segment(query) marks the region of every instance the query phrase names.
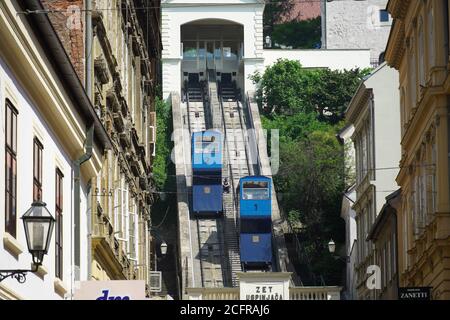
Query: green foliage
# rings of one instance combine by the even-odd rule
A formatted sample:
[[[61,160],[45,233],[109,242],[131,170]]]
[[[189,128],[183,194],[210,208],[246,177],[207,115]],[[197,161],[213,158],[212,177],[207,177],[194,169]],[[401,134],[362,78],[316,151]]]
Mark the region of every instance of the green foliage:
[[[326,245],[331,237],[338,242],[344,242],[344,223],[339,214],[344,186],[344,167],[343,149],[335,137],[336,128],[330,125],[321,126],[313,124],[318,120],[314,120],[312,126],[295,139],[289,138],[280,140],[280,169],[274,180],[277,191],[281,196],[281,207],[288,213],[288,220],[294,225],[298,220],[303,226],[303,245],[309,256],[312,270],[317,274],[323,275],[327,284],[338,284],[340,269],[335,266],[331,268],[321,268],[328,265],[322,261],[328,254]]]
[[[264,30],[264,36],[269,35],[272,33],[274,26],[277,22],[281,21],[282,17],[289,13],[293,9],[296,0],[267,0],[266,3],[264,13],[264,26],[268,26],[268,29]]]
[[[257,95],[262,111],[261,117],[264,128],[269,130],[278,129],[280,137],[280,167],[274,181],[283,211],[288,213],[288,220],[294,225],[302,224],[299,236],[303,248],[308,257],[308,265],[315,274],[323,276],[327,285],[340,284],[343,264],[333,258],[328,251],[327,244],[331,237],[338,243],[344,243],[344,222],[340,217],[340,210],[342,195],[348,181],[354,178],[345,165],[345,148],[336,140],[336,135],[344,125],[343,119],[346,108],[363,77],[368,74],[369,70],[359,70],[337,71],[325,69],[303,69],[298,61],[280,60],[275,64],[266,70],[264,74],[255,74],[252,79],[260,86]]]
[[[173,165],[170,160],[170,156],[173,144],[171,140],[172,124],[172,118],[170,106],[164,101],[157,97],[156,102],[157,125],[156,150],[155,154],[156,154],[153,165],[153,178],[158,189],[161,190],[165,187],[168,181],[168,172]]]
[[[292,47],[294,49],[312,49],[320,46],[321,38],[321,18],[319,17],[313,19],[298,21],[295,20],[280,24],[273,25],[272,41],[275,47],[280,46]]]
[[[342,120],[347,106],[363,77],[367,75],[370,70],[362,70],[356,69],[343,71],[324,69],[303,69],[299,61],[285,60],[280,59],[273,65],[267,69],[263,75],[257,73],[251,78],[258,86],[257,98],[263,109],[263,114],[270,115],[292,115],[298,113],[309,113],[313,112],[317,115],[319,120],[327,122],[331,124],[335,124]]]

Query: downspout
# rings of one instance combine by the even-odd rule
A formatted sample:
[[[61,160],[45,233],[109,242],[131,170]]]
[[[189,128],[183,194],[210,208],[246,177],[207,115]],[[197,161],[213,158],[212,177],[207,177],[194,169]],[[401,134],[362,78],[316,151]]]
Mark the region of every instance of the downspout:
[[[85,23],[86,27],[85,40],[85,87],[87,95],[93,102],[92,85],[92,53],[93,32],[92,21],[92,0],[86,0],[86,11],[85,18],[86,22]]]
[[[86,68],[85,72],[86,84],[86,91],[87,95],[92,102],[93,100],[93,90],[92,81],[93,77],[92,54],[93,33],[92,18],[92,0],[85,0],[86,9],[85,22],[86,27],[85,46],[85,56],[86,62],[85,64]],[[91,246],[92,242],[92,204],[91,199],[88,191],[87,212],[87,280],[91,279],[92,270],[91,265],[92,265],[91,260],[92,256],[91,252],[92,250]],[[90,154],[86,153],[86,155],[90,158],[92,154],[92,137],[91,135],[90,144]],[[94,130],[92,129],[92,135]]]
[[[81,253],[80,246],[80,230],[81,223],[80,216],[80,207],[81,171],[80,169],[82,164],[90,159],[92,155],[93,143],[94,125],[92,125],[88,131],[85,143],[85,153],[78,159],[74,163],[74,206],[75,248],[75,266],[80,271],[76,275],[76,280],[80,280]],[[90,213],[88,216],[88,228],[90,227]],[[90,255],[90,243],[88,243],[88,251]],[[90,230],[88,229],[88,236],[90,236]],[[88,267],[90,271],[90,260]]]

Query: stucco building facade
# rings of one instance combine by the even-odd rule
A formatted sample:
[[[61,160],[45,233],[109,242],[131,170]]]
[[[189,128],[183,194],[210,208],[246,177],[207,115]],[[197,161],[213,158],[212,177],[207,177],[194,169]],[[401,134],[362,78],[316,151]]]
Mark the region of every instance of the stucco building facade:
[[[394,22],[386,52],[386,61],[400,72],[399,86],[401,93],[401,158],[399,175],[396,180],[402,189],[402,204],[398,213],[399,255],[399,282],[401,287],[431,287],[432,299],[450,299],[450,209],[449,186],[449,148],[448,117],[450,82],[448,67],[449,61],[449,9],[448,0],[436,1],[389,1],[388,9],[393,18]]]
[[[55,265],[54,251],[50,252],[39,275],[30,277],[30,282],[44,281],[46,288],[52,288],[49,294],[31,290],[29,295],[13,294],[15,286],[2,296],[7,298],[42,299],[72,299],[77,281],[102,280],[145,280],[148,290],[152,245],[150,212],[155,193],[151,176],[156,144],[156,122],[155,99],[159,78],[158,64],[161,50],[159,1],[122,0],[112,1],[91,1],[29,0],[1,2],[2,31],[9,46],[2,46],[0,91],[2,123],[18,122],[17,150],[5,149],[8,154],[17,152],[17,190],[22,197],[17,197],[17,214],[21,214],[30,206],[34,196],[33,167],[26,159],[33,159],[33,149],[43,167],[37,177],[41,179],[43,200],[49,204],[51,213],[64,217],[61,233],[53,235],[52,245],[62,246],[63,263]],[[7,264],[1,269],[14,268],[16,258],[22,264],[26,259],[23,246],[15,240],[24,240],[19,226],[17,235],[11,234],[10,219],[1,215],[6,226],[1,228],[5,252],[0,250]],[[90,127],[93,131],[94,150],[88,161],[80,160],[87,140]],[[52,209],[55,205],[54,192],[62,192],[63,203]],[[77,184],[80,184],[80,201],[77,200]],[[45,79],[35,70],[48,72]],[[45,41],[49,36],[53,40],[51,47]],[[13,52],[24,59],[12,59]],[[21,50],[34,50],[26,56]],[[55,173],[60,187],[55,187]],[[7,178],[5,186],[12,186]],[[81,166],[81,176],[76,172]],[[29,198],[27,188],[32,188]]]
[[[372,63],[376,65],[380,55],[385,49],[388,38],[392,20],[387,14],[386,9],[387,0],[367,0],[361,1],[345,0],[335,1],[325,2],[326,7],[323,15],[325,16],[326,44],[325,49],[370,49]]]
[[[44,299],[55,300],[70,297],[75,287],[75,280],[87,279],[88,249],[86,241],[76,243],[76,231],[86,236],[88,221],[85,213],[78,216],[74,209],[75,200],[79,202],[79,212],[87,213],[89,205],[89,181],[100,172],[103,151],[110,146],[110,141],[95,112],[50,23],[44,15],[35,16],[21,14],[25,9],[33,10],[38,3],[29,1],[1,1],[0,6],[0,36],[2,43],[0,50],[0,119],[2,130],[0,137],[0,194],[0,270],[32,269],[32,260],[27,247],[23,225],[20,218],[34,201],[43,201],[56,221],[48,253],[36,273],[28,272],[25,284],[20,283],[13,278],[4,279],[0,284],[0,299]],[[79,178],[79,197],[74,197],[74,177],[78,167],[77,160],[89,153],[87,160],[82,166]],[[79,269],[75,262],[74,249],[77,245],[80,254]],[[94,134],[89,138],[89,128],[94,128]],[[85,144],[92,144],[92,151],[85,148]]]
[[[399,94],[396,85],[398,78],[398,72],[384,63],[370,74],[361,84],[349,105],[346,112],[346,119],[349,124],[354,124],[355,130],[352,139],[355,145],[356,163],[356,200],[352,207],[356,213],[357,237],[357,257],[356,270],[358,299],[372,299],[376,298],[376,292],[365,283],[369,277],[368,268],[377,264],[373,243],[366,239],[371,228],[384,204],[386,196],[398,189],[395,179],[398,172],[398,164],[400,157],[400,130],[397,124],[401,113],[392,106],[398,106]]]

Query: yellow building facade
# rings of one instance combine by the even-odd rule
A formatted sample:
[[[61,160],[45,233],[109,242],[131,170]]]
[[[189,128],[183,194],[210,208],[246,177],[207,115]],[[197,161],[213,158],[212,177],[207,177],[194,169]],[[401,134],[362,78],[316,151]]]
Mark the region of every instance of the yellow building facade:
[[[397,181],[402,190],[402,201],[398,216],[398,251],[399,287],[432,287],[432,299],[450,299],[450,243],[449,134],[449,96],[450,92],[449,61],[449,6],[447,0],[424,1],[400,0],[390,0],[387,7],[394,20],[386,52],[386,59],[389,65],[399,70],[400,76],[401,139],[402,155]]]
[[[115,280],[128,279],[144,280],[149,285],[149,273],[151,266],[150,206],[153,200],[150,173],[155,148],[156,118],[154,99],[157,79],[156,68],[159,50],[159,29],[157,16],[153,11],[158,11],[157,6],[149,12],[138,13],[134,6],[145,7],[146,3],[141,3],[134,1],[96,1],[92,17],[94,34],[91,61],[95,71],[91,82],[95,105],[97,112],[113,142],[113,148],[104,154],[101,173],[92,183],[92,254],[91,276],[97,280]],[[139,20],[139,14],[143,14],[143,20]]]

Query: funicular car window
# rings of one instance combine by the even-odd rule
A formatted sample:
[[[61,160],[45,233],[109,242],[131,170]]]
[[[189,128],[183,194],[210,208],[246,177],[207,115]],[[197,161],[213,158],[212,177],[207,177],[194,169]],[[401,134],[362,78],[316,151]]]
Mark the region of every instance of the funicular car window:
[[[269,191],[268,182],[264,181],[249,181],[243,183],[243,199],[246,200],[268,200],[269,198]]]
[[[195,152],[196,154],[205,153],[210,154],[214,154],[219,152],[219,145],[214,136],[210,136],[212,137],[197,137],[195,141]]]
[[[272,228],[272,226],[271,219],[241,219],[240,225],[241,231],[241,233],[253,234],[266,233],[270,233]]]

